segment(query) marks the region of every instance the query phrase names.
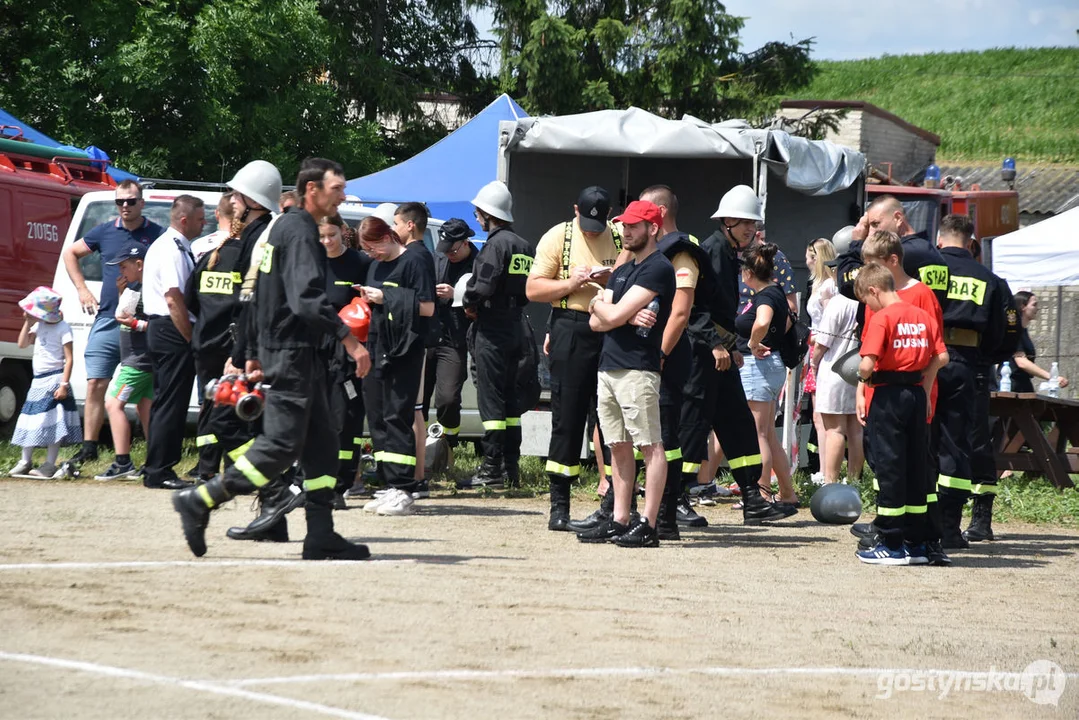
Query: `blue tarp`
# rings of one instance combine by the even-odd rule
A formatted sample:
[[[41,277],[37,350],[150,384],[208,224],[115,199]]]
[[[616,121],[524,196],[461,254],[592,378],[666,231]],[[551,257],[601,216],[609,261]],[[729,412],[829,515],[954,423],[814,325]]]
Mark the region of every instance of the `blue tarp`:
[[[468,122],[439,142],[404,162],[367,176],[348,181],[345,193],[356,196],[365,203],[420,201],[426,203],[432,217],[446,220],[453,217],[466,219],[479,236],[484,237],[474,217],[471,200],[482,186],[497,178],[499,123],[504,120],[516,120],[529,115],[507,95],[503,94]]]
[[[23,137],[32,142],[39,145],[56,148],[85,155],[91,158],[108,160],[108,155],[99,149],[93,146],[83,149],[59,143],[0,108],[0,125],[20,127]],[[117,182],[129,179],[138,181],[138,177],[132,174],[109,165],[108,172]],[[5,128],[3,134],[9,137],[15,135],[12,131]]]

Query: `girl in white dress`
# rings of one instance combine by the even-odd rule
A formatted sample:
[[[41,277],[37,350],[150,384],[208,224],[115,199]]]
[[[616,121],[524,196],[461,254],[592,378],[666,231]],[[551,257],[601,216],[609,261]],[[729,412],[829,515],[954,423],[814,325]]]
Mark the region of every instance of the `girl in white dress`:
[[[809,269],[811,292],[806,305],[812,328],[818,328],[824,311],[831,298],[837,293],[834,268],[826,264],[836,258],[835,250],[830,240],[819,237],[808,245],[806,251],[806,267]],[[826,443],[826,432],[816,401],[817,379],[812,361],[815,348],[813,335],[811,332],[810,343],[810,362],[806,363],[803,392],[810,394],[813,408],[813,420],[817,436],[818,453],[823,465]],[[819,483],[823,478],[823,473],[814,474],[814,480]]]

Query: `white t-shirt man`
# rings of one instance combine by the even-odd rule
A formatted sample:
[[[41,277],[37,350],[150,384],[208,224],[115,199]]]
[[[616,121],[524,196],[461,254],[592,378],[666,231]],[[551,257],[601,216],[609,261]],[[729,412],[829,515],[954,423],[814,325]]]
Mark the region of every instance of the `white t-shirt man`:
[[[187,281],[194,268],[195,261],[191,251],[191,243],[176,228],[170,227],[149,247],[145,257],[142,290],[143,307],[146,314],[152,316],[170,316],[165,294],[172,288],[178,288],[182,293],[186,285]],[[194,316],[189,313],[189,319],[194,322]]]

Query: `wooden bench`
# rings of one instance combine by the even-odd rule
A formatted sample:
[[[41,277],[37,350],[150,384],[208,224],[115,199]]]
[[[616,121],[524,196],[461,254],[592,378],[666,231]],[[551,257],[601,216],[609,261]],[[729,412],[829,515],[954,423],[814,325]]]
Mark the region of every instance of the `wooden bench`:
[[[990,401],[990,414],[1000,419],[1003,429],[1003,437],[996,451],[997,469],[1039,473],[1045,475],[1057,487],[1061,489],[1075,487],[1068,473],[1079,473],[1079,401],[1045,396],[1031,393],[993,392]],[[1043,429],[1043,424],[1048,424],[1048,430]]]

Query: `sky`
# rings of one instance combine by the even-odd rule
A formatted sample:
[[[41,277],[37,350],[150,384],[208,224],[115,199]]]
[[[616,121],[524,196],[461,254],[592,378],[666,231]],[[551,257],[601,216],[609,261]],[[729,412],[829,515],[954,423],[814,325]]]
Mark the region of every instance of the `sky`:
[[[752,51],[773,40],[786,41],[816,37],[813,58],[821,60],[839,60],[878,57],[884,54],[906,54],[1013,47],[1079,46],[1079,0],[900,0],[896,2],[874,2],[870,0],[722,0],[729,14],[746,18],[741,37],[743,51]],[[481,31],[487,30],[492,22],[488,12],[476,13],[475,20]]]
[[[907,54],[1012,47],[1079,46],[1079,0],[905,0],[877,3],[870,0],[723,0],[728,13],[746,18],[741,35],[744,51],[753,50],[772,40],[786,41],[815,37],[814,60],[839,60],[878,57],[884,54]]]

